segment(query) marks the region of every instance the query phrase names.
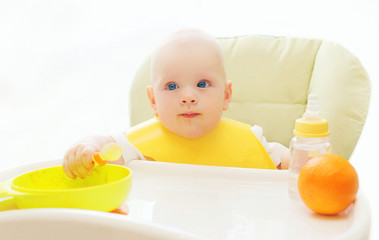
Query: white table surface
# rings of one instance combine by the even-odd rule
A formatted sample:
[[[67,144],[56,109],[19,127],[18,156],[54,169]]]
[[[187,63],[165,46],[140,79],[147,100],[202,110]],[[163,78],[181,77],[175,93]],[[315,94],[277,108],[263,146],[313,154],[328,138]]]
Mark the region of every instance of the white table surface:
[[[358,193],[356,201],[348,209],[336,216],[321,216],[306,208],[302,202],[290,199],[287,192],[288,171],[231,168],[138,161],[132,161],[127,165],[133,172],[133,179],[132,190],[127,200],[130,210],[128,216],[84,210],[60,209],[39,209],[13,210],[0,212],[0,227],[8,222],[8,233],[10,234],[9,220],[19,227],[23,224],[28,225],[27,219],[31,222],[37,220],[50,222],[49,218],[65,222],[71,218],[76,220],[75,225],[80,224],[86,226],[90,222],[96,221],[91,232],[94,239],[100,239],[102,230],[108,229],[110,225],[122,225],[127,227],[115,229],[120,232],[111,236],[121,236],[125,234],[139,234],[149,230],[158,239],[194,239],[198,238],[211,239],[305,239],[339,239],[368,239],[370,224],[370,209],[368,201],[362,192]],[[23,165],[0,171],[0,182],[8,179],[26,171],[57,165],[62,161],[50,161]],[[22,239],[22,233],[18,232],[18,239]],[[67,236],[71,234],[65,227]],[[139,237],[135,239],[155,239]],[[29,232],[27,237],[33,239]],[[40,220],[43,212],[44,219]],[[53,215],[49,214],[55,211]]]

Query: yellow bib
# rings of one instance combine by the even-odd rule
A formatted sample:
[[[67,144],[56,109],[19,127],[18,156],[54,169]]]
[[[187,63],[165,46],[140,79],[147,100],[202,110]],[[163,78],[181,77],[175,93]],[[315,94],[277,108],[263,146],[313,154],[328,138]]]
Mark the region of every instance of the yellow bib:
[[[169,131],[163,126],[159,120],[152,119],[135,126],[131,128],[127,134],[127,139],[148,159],[153,159],[157,161],[179,163],[220,166],[269,169],[276,169],[275,165],[262,145],[252,132],[249,125],[230,119],[222,118],[219,124],[212,131],[201,137],[196,139],[188,139],[175,134]]]

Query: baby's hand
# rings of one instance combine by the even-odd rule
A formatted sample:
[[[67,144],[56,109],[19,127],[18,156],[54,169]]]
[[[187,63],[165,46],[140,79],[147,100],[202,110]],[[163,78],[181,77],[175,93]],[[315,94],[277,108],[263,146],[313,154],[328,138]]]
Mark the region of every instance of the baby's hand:
[[[88,176],[90,172],[94,167],[93,156],[96,152],[100,152],[101,146],[95,143],[79,142],[70,148],[66,153],[64,158],[63,167],[64,173],[70,178],[74,179],[78,176],[84,178]]]

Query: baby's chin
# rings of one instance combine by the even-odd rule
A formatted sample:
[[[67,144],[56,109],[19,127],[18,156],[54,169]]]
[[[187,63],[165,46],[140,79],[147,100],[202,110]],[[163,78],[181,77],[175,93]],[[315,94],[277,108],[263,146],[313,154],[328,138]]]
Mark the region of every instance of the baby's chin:
[[[215,119],[204,118],[204,116],[199,116],[194,118],[189,119],[181,117],[177,118],[176,121],[165,121],[165,119],[161,119],[161,122],[166,129],[175,134],[185,138],[192,139],[196,139],[202,137],[210,132],[217,126],[220,119],[215,118]]]

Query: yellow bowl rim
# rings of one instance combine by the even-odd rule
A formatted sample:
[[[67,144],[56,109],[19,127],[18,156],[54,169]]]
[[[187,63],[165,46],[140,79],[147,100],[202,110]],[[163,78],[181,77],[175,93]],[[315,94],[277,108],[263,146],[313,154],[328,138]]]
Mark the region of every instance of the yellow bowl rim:
[[[48,193],[73,192],[87,190],[96,189],[94,188],[99,188],[99,186],[105,186],[114,185],[120,182],[125,181],[132,177],[132,170],[124,166],[118,165],[112,165],[110,164],[106,166],[108,166],[114,168],[123,168],[128,170],[129,174],[125,177],[115,181],[108,183],[88,187],[84,187],[68,189],[33,189],[21,187],[14,185],[13,182],[15,179],[23,175],[36,171],[44,169],[48,169],[62,167],[60,166],[56,166],[29,171],[14,177],[10,183],[11,189],[18,192],[23,193],[44,194]]]

